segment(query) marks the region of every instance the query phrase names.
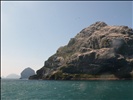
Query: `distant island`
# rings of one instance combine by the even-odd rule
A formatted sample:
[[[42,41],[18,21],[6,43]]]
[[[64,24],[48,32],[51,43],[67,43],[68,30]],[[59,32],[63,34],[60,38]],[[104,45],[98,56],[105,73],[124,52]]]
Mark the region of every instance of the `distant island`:
[[[99,21],[82,30],[73,38],[71,38],[67,45],[60,47],[55,54],[54,54],[45,61],[44,66],[38,70],[37,69],[37,74],[29,77],[29,79],[33,79],[54,80],[112,80],[129,79],[133,79],[133,29],[132,29],[127,26],[110,26],[105,23],[106,22],[101,22]]]
[[[32,68],[28,67],[29,68],[25,68],[21,73],[21,75],[20,79],[28,79],[30,76],[35,75],[35,72]]]
[[[8,75],[4,78],[13,79],[19,79],[21,77],[18,75],[13,73]]]

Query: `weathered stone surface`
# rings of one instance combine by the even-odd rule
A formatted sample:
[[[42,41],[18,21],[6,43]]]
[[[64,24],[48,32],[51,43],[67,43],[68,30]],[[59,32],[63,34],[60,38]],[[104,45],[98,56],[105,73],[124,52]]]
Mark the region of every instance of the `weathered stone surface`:
[[[45,63],[43,67],[37,71],[36,79],[83,79],[98,78],[106,76],[106,78],[112,78],[123,79],[132,78],[133,74],[133,30],[130,28],[126,26],[108,26],[106,23],[102,22],[97,22],[84,29],[73,38],[71,38],[67,45],[59,48],[56,53],[49,58]]]

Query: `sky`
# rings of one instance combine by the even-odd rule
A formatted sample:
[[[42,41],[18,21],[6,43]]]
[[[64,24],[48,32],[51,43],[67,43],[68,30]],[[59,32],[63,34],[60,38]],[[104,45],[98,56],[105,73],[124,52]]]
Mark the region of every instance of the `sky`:
[[[2,1],[1,4],[1,76],[6,76],[12,73],[14,73],[20,75],[20,74],[25,68],[30,67],[36,71],[42,67],[43,67],[44,63],[50,56],[54,54],[59,47],[65,45],[69,42],[70,38],[72,38],[84,28],[89,26],[94,23],[98,21],[102,21],[109,25],[123,25],[128,26],[133,29],[133,2],[131,1],[98,1],[43,1]]]

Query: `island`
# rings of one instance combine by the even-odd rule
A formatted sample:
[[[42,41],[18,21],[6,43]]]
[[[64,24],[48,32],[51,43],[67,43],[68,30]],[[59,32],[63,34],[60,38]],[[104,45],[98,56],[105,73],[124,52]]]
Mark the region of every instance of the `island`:
[[[8,79],[19,79],[21,77],[18,75],[13,73],[8,75],[5,77]]]
[[[30,76],[29,79],[33,79],[52,80],[114,80],[129,79],[133,79],[133,29],[128,27],[129,26],[110,26],[108,25],[104,22],[99,21],[85,28],[78,33],[74,38],[71,38],[67,45],[60,47],[59,48],[56,52],[56,53],[51,56],[44,62],[44,66],[37,70],[35,75]]]
[[[35,75],[35,72],[32,68],[28,67],[24,69],[21,73],[21,78],[19,79],[28,79],[30,76]]]

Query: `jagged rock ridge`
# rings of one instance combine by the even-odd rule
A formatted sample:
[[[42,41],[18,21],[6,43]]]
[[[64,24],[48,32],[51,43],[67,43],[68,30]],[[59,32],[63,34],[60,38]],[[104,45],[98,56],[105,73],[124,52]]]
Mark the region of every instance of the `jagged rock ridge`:
[[[50,57],[46,62],[45,60],[44,66],[40,69],[38,70],[36,75],[30,77],[30,79],[51,79],[72,80],[79,79],[102,78],[116,78],[121,79],[132,78],[133,68],[133,30],[130,28],[126,26],[108,26],[106,23],[102,22],[96,22],[88,27],[79,32],[75,37],[70,39],[69,43],[65,46],[59,48],[55,54]]]

